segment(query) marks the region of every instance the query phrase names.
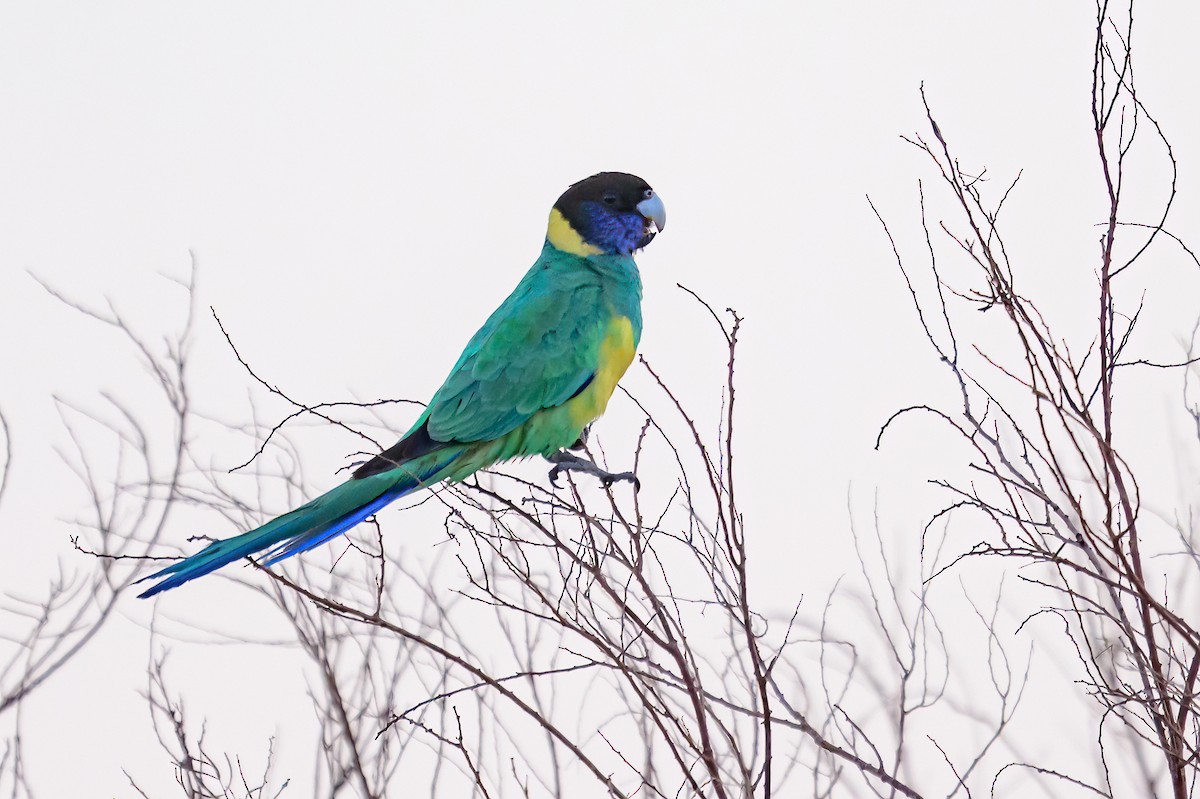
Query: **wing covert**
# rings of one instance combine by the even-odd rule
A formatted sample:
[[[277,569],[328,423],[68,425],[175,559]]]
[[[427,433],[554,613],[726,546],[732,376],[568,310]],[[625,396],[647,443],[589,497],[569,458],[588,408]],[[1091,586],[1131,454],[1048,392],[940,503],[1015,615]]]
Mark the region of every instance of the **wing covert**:
[[[584,280],[575,280],[566,285],[549,285],[549,280],[518,288],[469,343],[460,360],[430,402],[425,419],[427,434],[435,441],[448,443],[490,440],[509,433],[541,409],[558,406],[572,397],[592,376],[598,365],[600,343],[606,321],[600,285]]]

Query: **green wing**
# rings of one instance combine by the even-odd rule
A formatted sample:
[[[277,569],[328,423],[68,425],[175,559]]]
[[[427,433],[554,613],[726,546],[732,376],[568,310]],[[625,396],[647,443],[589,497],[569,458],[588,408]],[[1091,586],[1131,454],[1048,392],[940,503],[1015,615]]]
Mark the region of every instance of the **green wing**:
[[[561,405],[587,384],[596,369],[604,326],[600,286],[577,280],[571,285],[563,285],[561,280],[541,280],[519,287],[471,340],[453,370],[431,401],[424,419],[431,439],[442,442],[470,442],[496,439],[515,429],[539,410]]]
[[[600,343],[609,317],[599,276],[585,267],[544,256],[476,333],[414,427],[397,444],[357,470],[355,477],[366,477],[450,445],[494,440],[514,430],[541,409],[560,406],[588,385],[598,365]]]

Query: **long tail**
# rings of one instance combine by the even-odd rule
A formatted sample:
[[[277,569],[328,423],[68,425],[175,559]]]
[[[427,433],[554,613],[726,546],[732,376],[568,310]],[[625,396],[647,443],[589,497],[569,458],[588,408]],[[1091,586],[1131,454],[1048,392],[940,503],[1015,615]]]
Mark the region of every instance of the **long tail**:
[[[286,558],[315,547],[345,532],[396,499],[437,480],[437,476],[452,460],[444,458],[420,475],[407,474],[400,468],[362,478],[349,480],[304,505],[244,534],[214,542],[199,552],[138,581],[165,578],[139,595],[143,599],[176,587],[250,555],[270,549],[262,565],[270,566]]]

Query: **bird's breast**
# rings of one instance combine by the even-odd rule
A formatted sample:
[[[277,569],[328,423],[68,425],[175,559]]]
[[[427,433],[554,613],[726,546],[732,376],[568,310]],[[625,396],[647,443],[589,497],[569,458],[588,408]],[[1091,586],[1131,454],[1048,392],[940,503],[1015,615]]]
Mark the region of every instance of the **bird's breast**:
[[[581,427],[590,423],[603,414],[616,385],[633,360],[636,350],[636,342],[632,321],[627,317],[618,315],[613,317],[607,324],[598,349],[597,368],[588,387],[566,404],[573,422]]]

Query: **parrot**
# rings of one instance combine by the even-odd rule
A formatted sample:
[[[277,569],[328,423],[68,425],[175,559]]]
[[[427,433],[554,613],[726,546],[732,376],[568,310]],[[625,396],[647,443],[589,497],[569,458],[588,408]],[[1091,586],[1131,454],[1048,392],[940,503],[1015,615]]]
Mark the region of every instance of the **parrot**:
[[[634,258],[666,225],[664,202],[644,179],[628,173],[602,172],[570,185],[552,206],[541,253],[513,290],[475,333],[419,418],[397,443],[357,467],[350,478],[314,499],[246,533],[213,542],[200,551],[139,580],[160,580],[138,596],[145,599],[210,573],[230,563],[265,551],[260,564],[267,567],[334,539],[401,497],[445,481],[459,483],[478,471],[505,461],[541,456],[554,465],[549,475],[552,484],[562,472],[576,471],[596,476],[607,486],[620,479],[639,485],[633,472],[611,473],[569,450],[581,448],[592,423],[603,414],[617,384],[633,360],[642,333],[641,278]]]

